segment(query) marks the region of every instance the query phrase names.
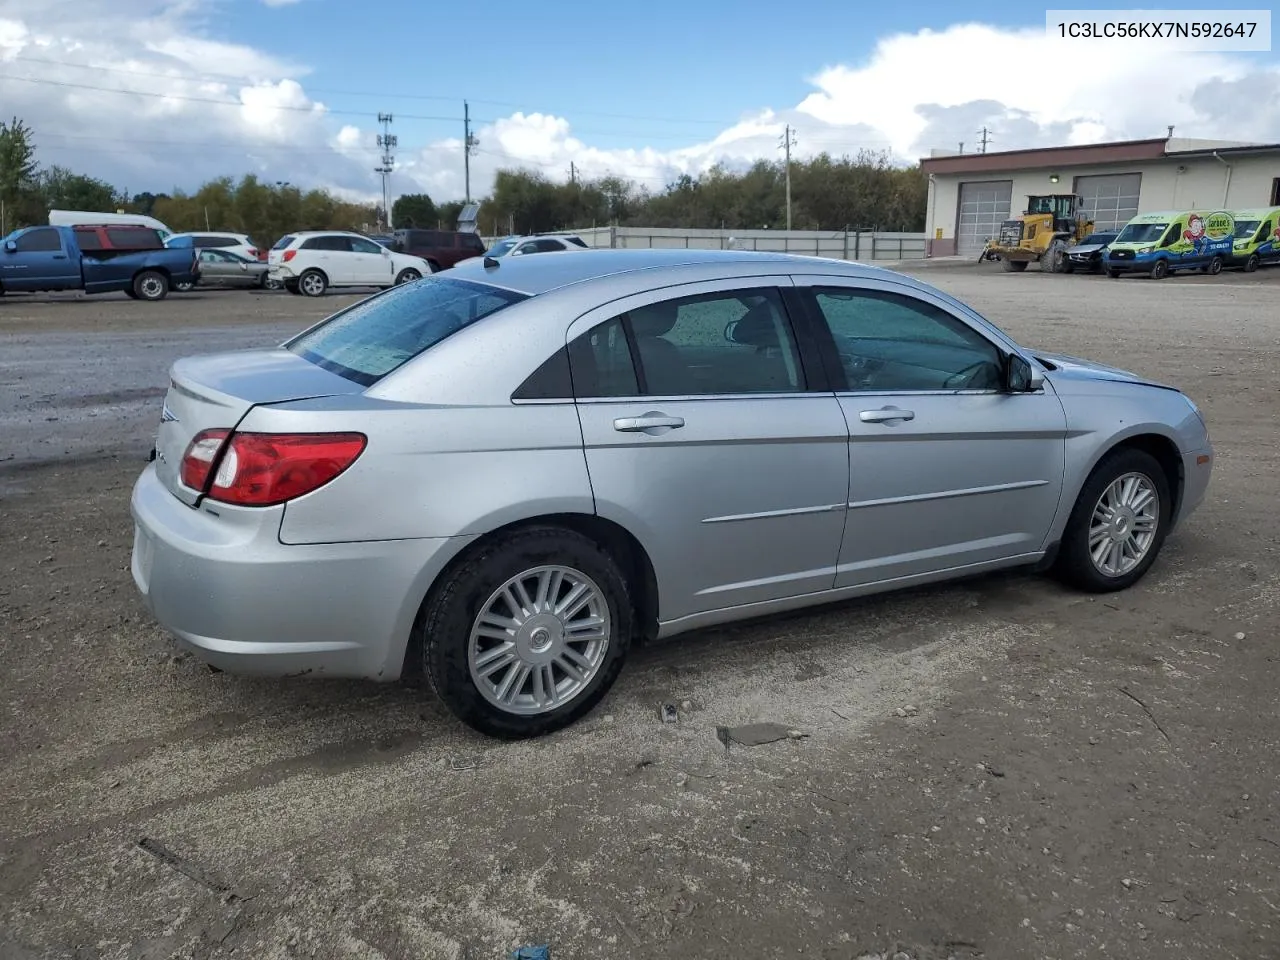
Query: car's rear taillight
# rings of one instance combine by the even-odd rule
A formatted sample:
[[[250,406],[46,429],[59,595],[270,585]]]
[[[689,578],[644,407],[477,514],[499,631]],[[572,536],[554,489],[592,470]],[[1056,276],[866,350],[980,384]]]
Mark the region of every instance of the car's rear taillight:
[[[181,482],[191,489],[204,492],[209,479],[210,472],[221,448],[230,431],[225,429],[212,429],[201,432],[192,440],[183,456],[180,471]]]
[[[368,438],[358,433],[290,434],[233,433],[223,430],[208,430],[196,436],[184,457],[182,469],[183,482],[214,500],[242,506],[268,506],[283,503],[311,492],[328,483],[351,466],[364,450]]]
[[[260,252],[255,248],[248,248],[247,255],[251,258],[256,259],[260,259]]]
[[[283,252],[282,258],[283,262],[290,262],[294,258],[296,254],[296,250],[291,249]]]

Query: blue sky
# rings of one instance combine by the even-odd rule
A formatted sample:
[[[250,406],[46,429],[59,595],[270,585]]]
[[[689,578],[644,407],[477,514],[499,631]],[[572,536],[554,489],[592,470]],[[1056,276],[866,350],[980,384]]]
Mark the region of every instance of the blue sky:
[[[1082,44],[1056,48],[1044,35],[1045,7],[1032,4],[820,2],[789,6],[763,0],[601,2],[489,0],[481,6],[389,0],[0,0],[0,103],[36,128],[41,157],[139,191],[193,187],[212,175],[252,173],[368,199],[378,192],[377,112],[392,112],[399,141],[392,193],[427,191],[440,200],[463,194],[462,99],[468,99],[480,146],[471,163],[473,195],[483,195],[498,168],[522,167],[551,177],[620,175],[656,191],[682,173],[698,174],[719,161],[734,166],[774,157],[785,124],[795,129],[798,156],[886,149],[901,163],[965,142],[971,150],[983,126],[992,131],[992,150],[1156,136],[1172,123],[1183,136],[1280,140],[1280,68],[1273,54],[1170,54],[1152,44],[1102,51]],[[1011,84],[1001,64],[1043,63],[1040,82]],[[1209,5],[1164,0],[1162,9],[1195,9]]]

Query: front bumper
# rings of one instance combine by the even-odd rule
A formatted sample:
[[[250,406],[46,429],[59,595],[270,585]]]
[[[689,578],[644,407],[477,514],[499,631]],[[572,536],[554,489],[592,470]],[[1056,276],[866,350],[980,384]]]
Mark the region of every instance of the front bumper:
[[[150,463],[136,482],[130,503],[136,530],[131,565],[134,580],[151,614],[198,658],[229,673],[271,676],[303,674],[393,680],[400,676],[404,652],[418,607],[456,543],[442,538],[284,546],[278,536],[283,507],[258,509],[217,506],[217,515],[184,505],[163,486]]]
[[[1214,458],[1214,451],[1211,445],[1206,443],[1205,447],[1183,456],[1184,482],[1179,510],[1173,526],[1181,525],[1205,500],[1212,473]]]

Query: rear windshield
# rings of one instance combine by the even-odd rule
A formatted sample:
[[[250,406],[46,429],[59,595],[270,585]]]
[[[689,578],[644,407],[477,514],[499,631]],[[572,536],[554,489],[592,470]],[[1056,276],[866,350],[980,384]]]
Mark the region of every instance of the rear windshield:
[[[274,250],[281,250],[286,248],[294,241],[295,237],[291,235],[287,235],[280,238],[272,248]]]
[[[430,276],[417,283],[401,285],[359,303],[284,344],[285,348],[318,366],[369,387],[411,359],[463,328],[527,297],[521,294],[473,282]]]

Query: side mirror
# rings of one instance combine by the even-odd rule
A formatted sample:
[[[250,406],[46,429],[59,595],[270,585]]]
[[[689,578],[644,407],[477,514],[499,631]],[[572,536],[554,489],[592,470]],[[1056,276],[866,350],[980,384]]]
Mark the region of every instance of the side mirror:
[[[1030,362],[1019,354],[1010,354],[1006,363],[1005,390],[1010,393],[1030,393],[1038,391],[1043,387],[1044,379],[1043,373],[1034,368]]]
[[[7,253],[13,253],[17,251],[17,246],[16,241],[10,240],[5,242],[4,248]]]

